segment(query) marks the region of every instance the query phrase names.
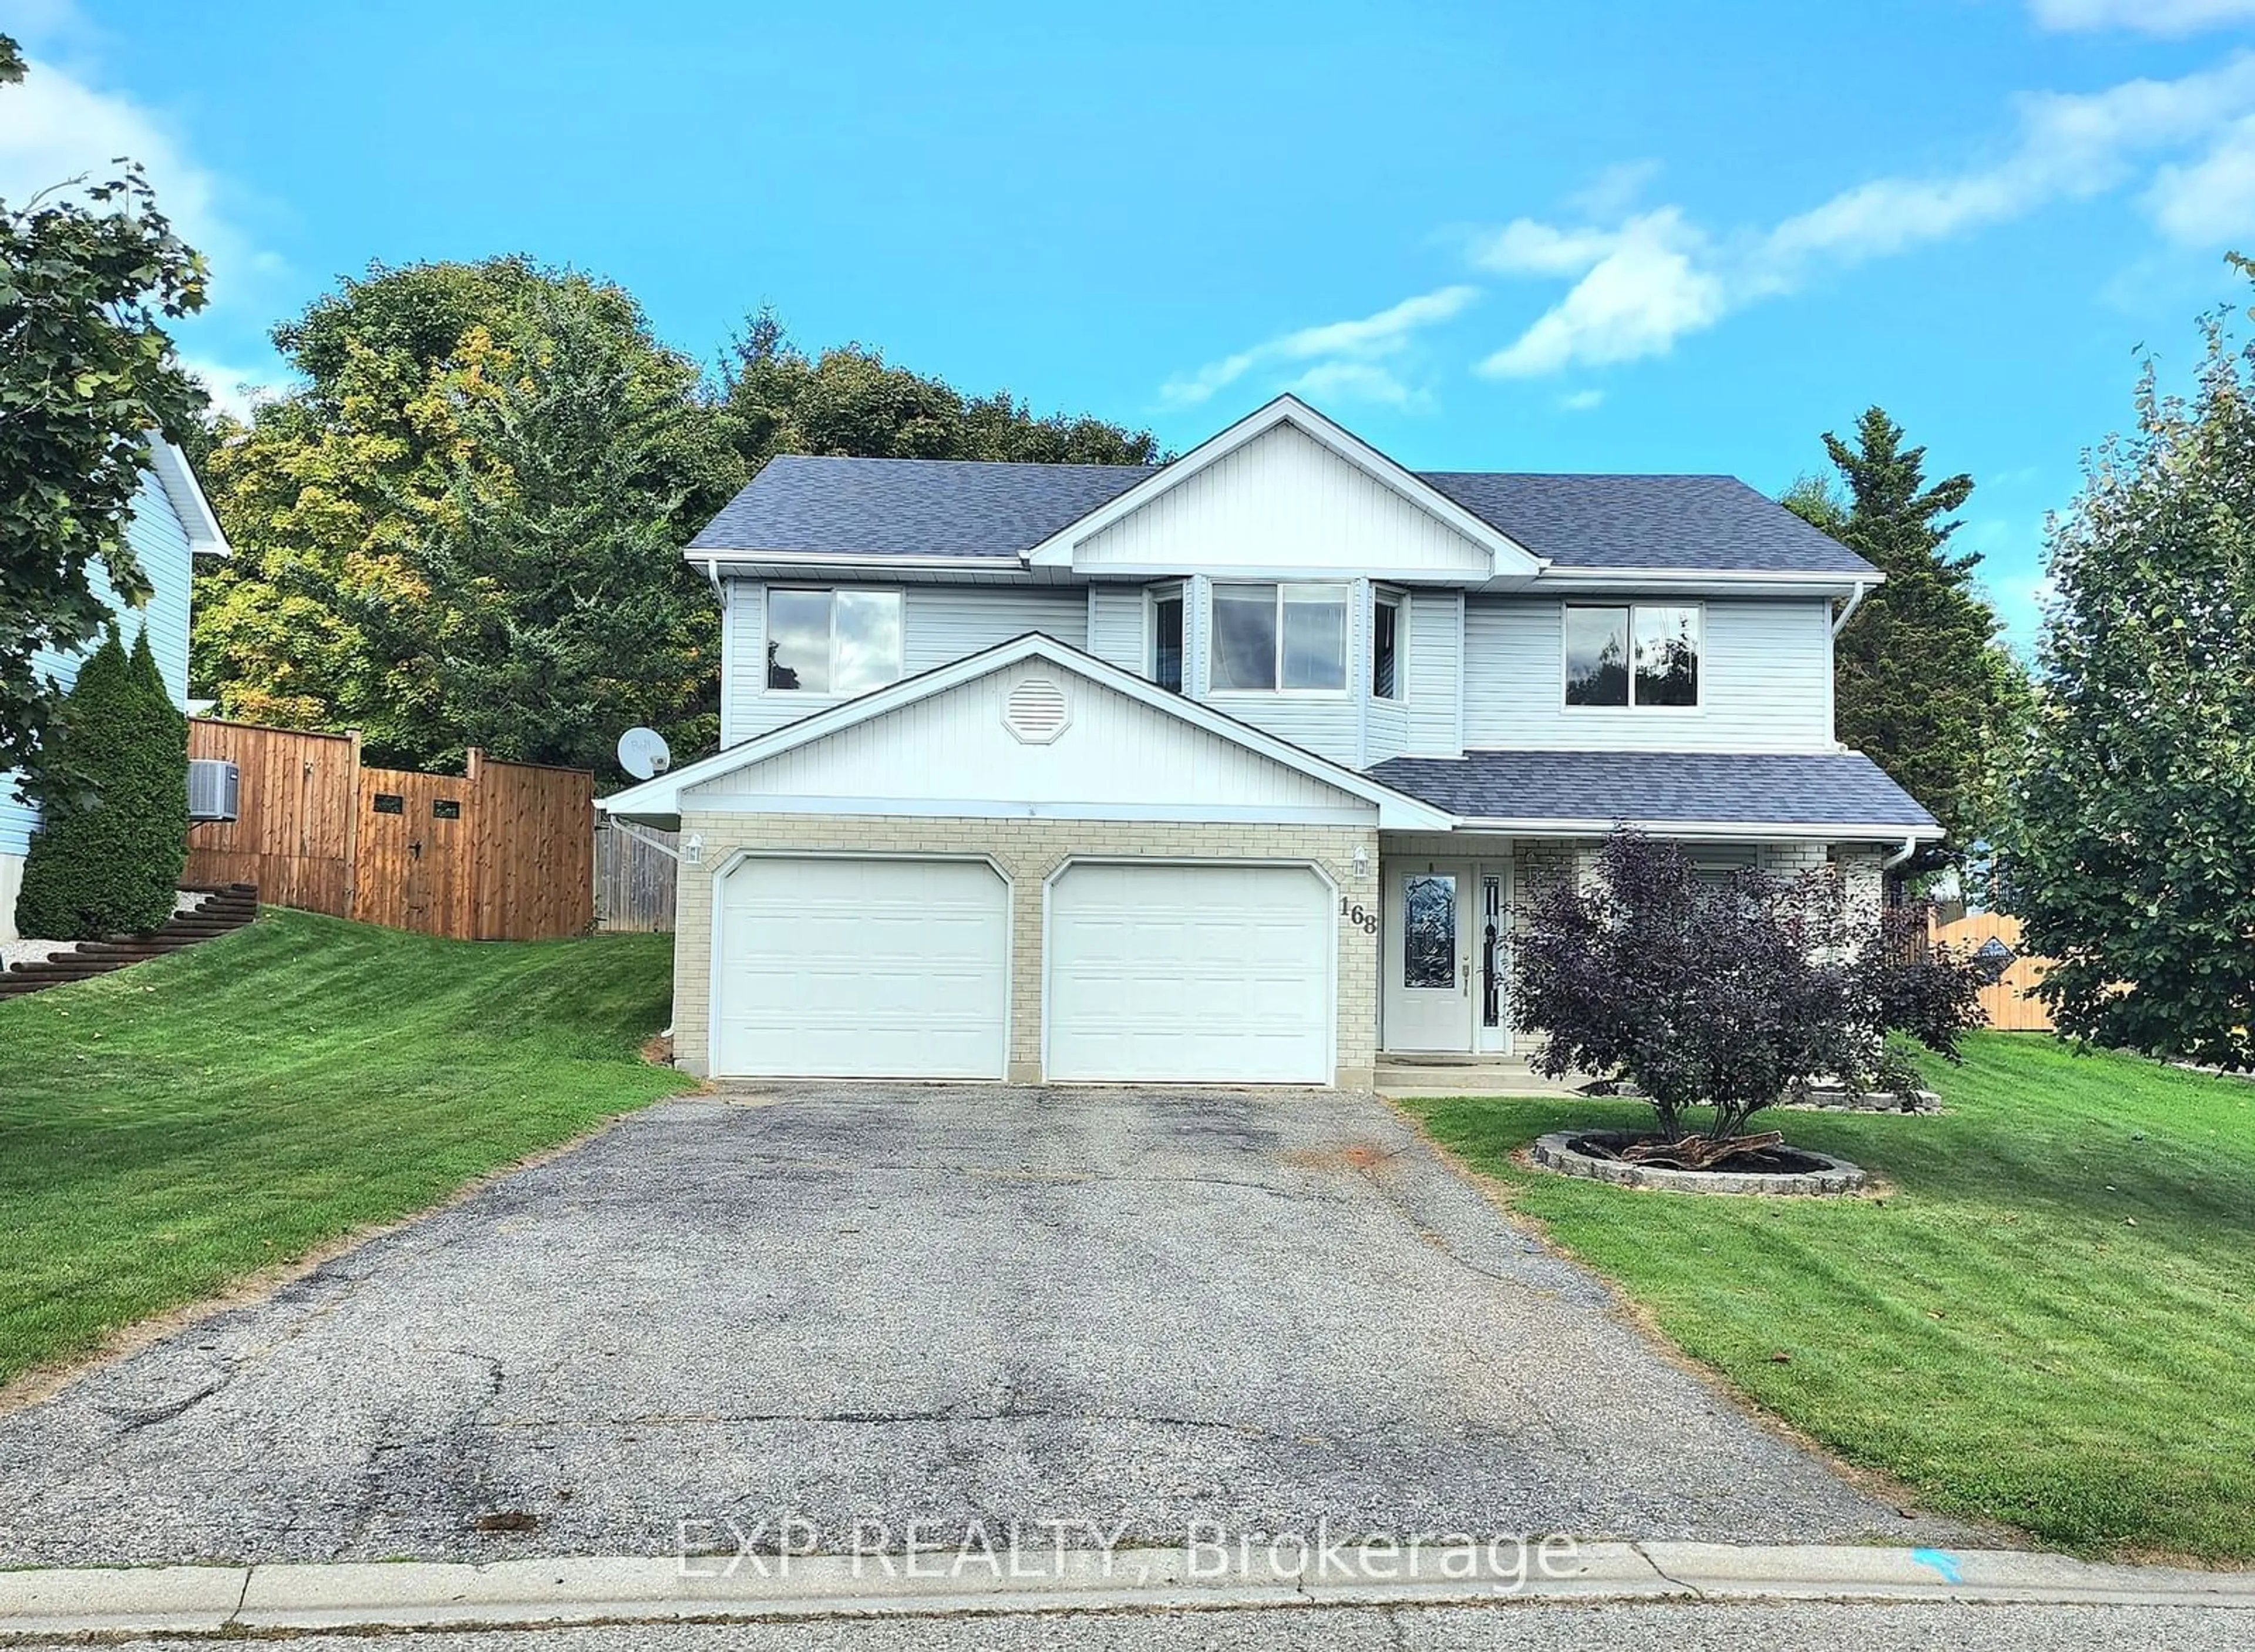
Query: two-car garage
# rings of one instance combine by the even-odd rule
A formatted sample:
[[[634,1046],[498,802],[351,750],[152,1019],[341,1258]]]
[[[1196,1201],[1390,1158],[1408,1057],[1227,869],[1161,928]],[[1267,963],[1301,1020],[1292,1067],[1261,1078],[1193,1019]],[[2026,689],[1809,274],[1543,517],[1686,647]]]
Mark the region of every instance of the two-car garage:
[[[1013,1002],[1046,1079],[1061,1081],[1329,1084],[1334,1073],[1337,946],[1332,887],[1312,866],[1210,861],[1072,859],[1020,889],[985,856],[748,854],[727,869],[715,888],[713,1070],[717,1075],[1001,1079],[1011,1072]],[[1014,903],[1038,903],[1038,956],[1014,958]]]

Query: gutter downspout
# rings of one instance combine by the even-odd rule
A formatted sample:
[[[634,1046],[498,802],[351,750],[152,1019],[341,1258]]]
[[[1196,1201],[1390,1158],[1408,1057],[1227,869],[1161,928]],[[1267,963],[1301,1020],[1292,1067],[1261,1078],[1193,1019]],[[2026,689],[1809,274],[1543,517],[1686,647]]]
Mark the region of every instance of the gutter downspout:
[[[1854,584],[1851,596],[1845,607],[1831,624],[1831,635],[1837,638],[1855,614],[1872,587],[1868,582],[1859,580]]]
[[[1879,867],[1882,873],[1892,870],[1905,862],[1917,852],[1920,842],[1915,834],[1907,835],[1900,848],[1883,860]]]

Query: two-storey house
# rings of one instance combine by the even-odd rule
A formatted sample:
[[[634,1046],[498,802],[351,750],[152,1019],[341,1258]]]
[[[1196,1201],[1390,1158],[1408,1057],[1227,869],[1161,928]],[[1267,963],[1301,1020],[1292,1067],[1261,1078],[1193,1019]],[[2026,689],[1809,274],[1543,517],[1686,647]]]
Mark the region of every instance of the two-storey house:
[[[1160,468],[778,457],[687,548],[725,604],[723,750],[608,799],[615,817],[681,828],[675,1001],[677,1059],[704,1074],[1366,1085],[1386,1053],[1512,1053],[1506,978],[1513,904],[1535,879],[1567,874],[1619,822],[1683,840],[1709,866],[1837,867],[1875,888],[1883,862],[1941,834],[1931,815],[1833,735],[1831,643],[1838,620],[1880,577],[1859,558],[1744,484],[1723,476],[1413,473],[1289,396]]]

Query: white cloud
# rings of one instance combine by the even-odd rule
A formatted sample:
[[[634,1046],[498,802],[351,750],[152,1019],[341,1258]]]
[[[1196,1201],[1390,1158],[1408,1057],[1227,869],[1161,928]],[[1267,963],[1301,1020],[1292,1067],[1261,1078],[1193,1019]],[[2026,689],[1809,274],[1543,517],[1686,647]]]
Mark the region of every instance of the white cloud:
[[[1373,400],[1401,405],[1414,395],[1384,363],[1408,352],[1420,331],[1458,316],[1480,293],[1476,286],[1458,285],[1410,298],[1368,316],[1298,329],[1203,366],[1162,386],[1162,399],[1171,407],[1194,407],[1247,376],[1296,369],[1292,386],[1345,399]]]
[[[1593,411],[1602,404],[1605,393],[1598,388],[1585,388],[1565,394],[1559,398],[1558,405],[1563,411],[1576,412]]]
[[[2255,0],[2031,0],[2031,11],[2039,26],[2058,32],[2083,32],[2119,28],[2162,36],[2185,35],[2205,29],[2255,20]]]
[[[1738,308],[1800,288],[1822,271],[1886,257],[2033,213],[2049,204],[2114,190],[2153,167],[2154,156],[2198,149],[2194,164],[2165,163],[2153,172],[2144,203],[2166,235],[2202,245],[2255,226],[2255,53],[2241,53],[2214,67],[2167,81],[2138,79],[2093,94],[2040,94],[2020,99],[2017,141],[1994,163],[1946,175],[1873,179],[1770,227],[1717,236],[1691,223],[1673,206],[1639,212],[1613,225],[1516,221],[1474,244],[1473,261],[1498,273],[1572,279],[1569,292],[1514,341],[1479,364],[1489,376],[1528,376],[1666,354],[1680,337],[1708,328]]]
[[[1406,383],[1390,369],[1379,363],[1336,360],[1320,362],[1296,378],[1286,387],[1309,402],[1349,403],[1404,407],[1422,403],[1426,397]]]
[[[1626,215],[1662,170],[1659,160],[1647,158],[1612,165],[1601,170],[1590,183],[1569,198],[1568,203],[1587,218],[1602,219]]]
[[[282,395],[286,371],[278,362],[261,367],[249,367],[189,355],[181,357],[181,366],[204,386],[214,407],[248,424],[257,404]]]
[[[213,268],[215,292],[281,269],[279,259],[256,249],[225,210],[221,180],[194,160],[158,117],[126,94],[100,90],[53,63],[31,59],[24,81],[0,89],[0,200],[19,205],[38,193],[82,176],[97,182],[115,175],[114,158],[123,155],[141,162],[157,194],[158,204],[182,237],[206,255]]]
[[[2166,235],[2178,243],[2217,248],[2255,232],[2255,115],[2231,123],[2199,158],[2188,164],[2169,164],[2158,170],[2143,201]]]
[[[1707,264],[1704,239],[1671,207],[1633,219],[1608,236],[1590,239],[1576,250],[1597,255],[1567,296],[1511,344],[1482,362],[1479,370],[1493,376],[1529,376],[1556,372],[1575,362],[1599,365],[1667,352],[1679,334],[1711,326],[1726,310],[1728,300],[1723,281]],[[1540,237],[1523,234],[1516,238],[1521,248],[1539,243],[1561,257],[1573,235],[1542,244]],[[1513,225],[1500,237],[1507,241],[1522,225]]]

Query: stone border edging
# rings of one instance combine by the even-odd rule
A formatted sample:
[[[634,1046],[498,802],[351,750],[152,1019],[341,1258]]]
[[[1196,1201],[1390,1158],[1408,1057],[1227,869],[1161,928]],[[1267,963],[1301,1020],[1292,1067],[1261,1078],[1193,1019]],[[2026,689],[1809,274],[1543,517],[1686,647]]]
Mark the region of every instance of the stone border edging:
[[[1794,1152],[1821,1162],[1819,1170],[1799,1172],[1722,1172],[1692,1171],[1600,1158],[1578,1151],[1571,1144],[1577,1138],[1633,1134],[1584,1130],[1553,1131],[1538,1138],[1528,1153],[1537,1166],[1558,1174],[1584,1177],[1629,1188],[1712,1195],[1830,1196],[1856,1192],[1870,1185],[1870,1173],[1851,1162],[1805,1148],[1793,1147]]]
[[[0,1571],[0,1639],[76,1634],[239,1634],[245,1630],[551,1626],[1017,1612],[1492,1603],[1514,1599],[1645,1601],[1815,1599],[2195,1606],[2255,1610],[2255,1574],[2097,1564],[2046,1553],[1840,1546],[1753,1546],[1669,1542],[1581,1543],[1550,1564],[1528,1560],[1535,1547],[1506,1538],[1496,1543],[1425,1548],[1394,1577],[1298,1576],[1254,1557],[1218,1577],[1202,1576],[1191,1550],[1068,1550],[1037,1577],[998,1581],[980,1564],[967,1577],[914,1578],[881,1574],[876,1556],[798,1557],[783,1575],[744,1565],[731,1575],[693,1575],[673,1557],[594,1557],[469,1564],[406,1562]],[[1526,1583],[1515,1588],[1498,1554],[1521,1557]]]

